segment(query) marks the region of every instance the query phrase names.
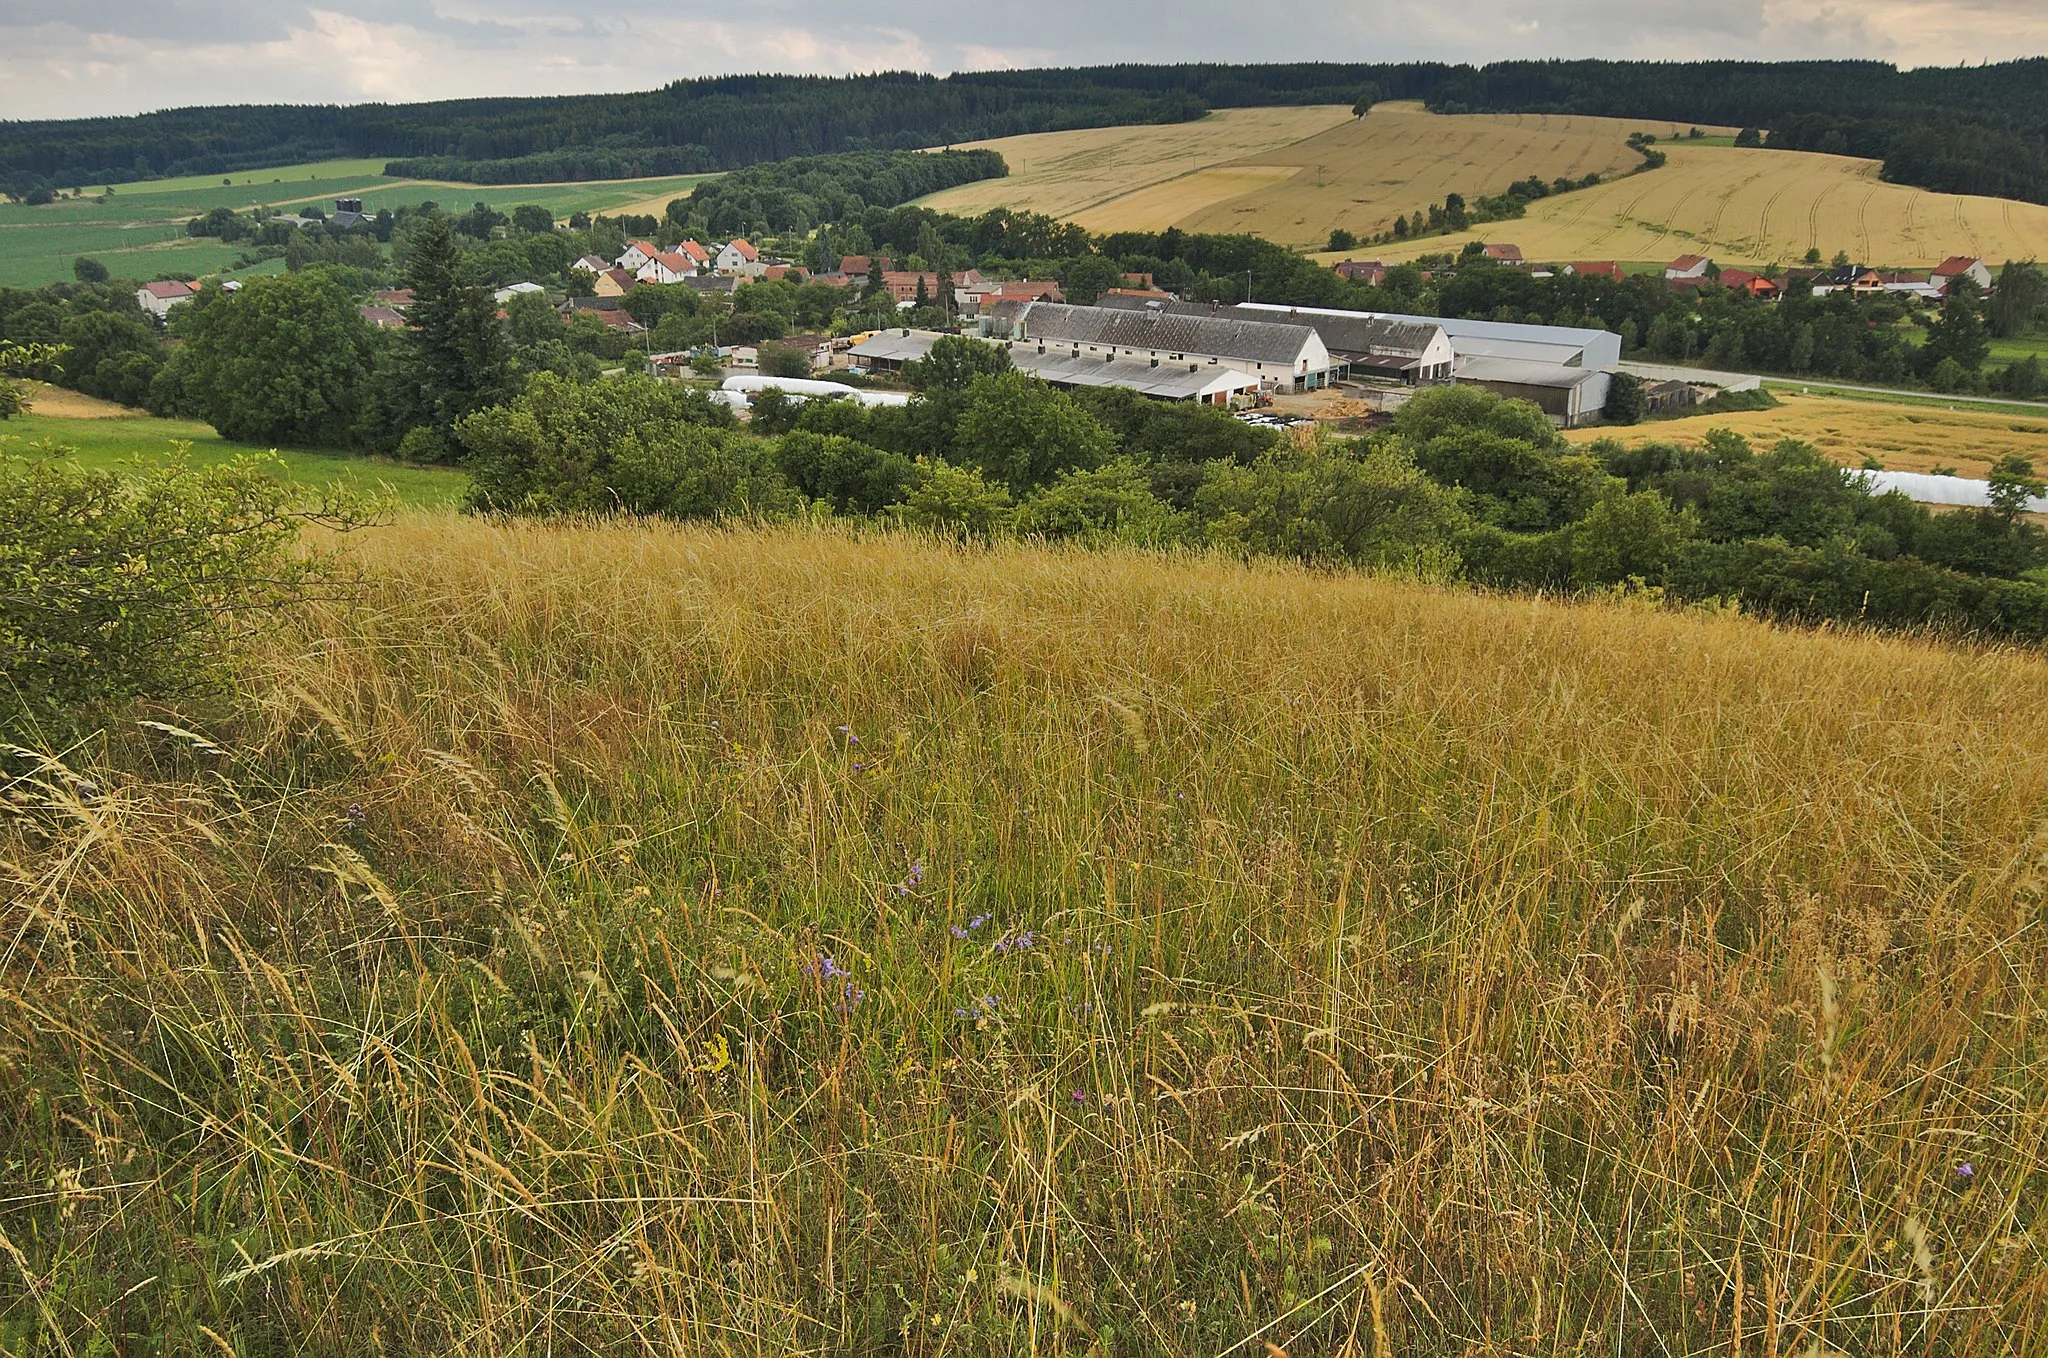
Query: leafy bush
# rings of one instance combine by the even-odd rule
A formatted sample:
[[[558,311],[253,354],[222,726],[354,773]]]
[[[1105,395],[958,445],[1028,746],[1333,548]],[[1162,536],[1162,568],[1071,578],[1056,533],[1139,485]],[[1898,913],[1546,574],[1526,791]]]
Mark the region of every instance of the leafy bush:
[[[1250,468],[1217,465],[1196,496],[1196,507],[1210,541],[1241,550],[1320,563],[1346,563],[1446,578],[1457,571],[1456,537],[1468,521],[1455,492],[1426,475],[1399,441],[1388,440],[1361,455],[1283,450],[1268,454]]]
[[[322,268],[253,281],[231,296],[209,289],[190,306],[190,318],[181,318],[187,337],[172,363],[181,400],[229,439],[306,446],[341,446],[347,442],[371,362],[372,332],[339,280]]]
[[[1121,541],[1150,546],[1166,545],[1181,540],[1187,533],[1187,522],[1154,494],[1144,471],[1128,460],[1119,460],[1095,469],[1074,471],[1028,498],[1018,509],[1015,530],[1028,536],[1085,541]]]
[[[1032,377],[1014,371],[974,378],[956,427],[957,462],[976,467],[1017,495],[1047,484],[1067,471],[1097,466],[1114,452],[1114,436],[1074,400]]]
[[[141,697],[170,698],[215,686],[227,676],[232,641],[321,586],[326,577],[320,561],[294,551],[299,525],[309,518],[345,527],[366,517],[363,503],[333,498],[311,504],[268,461],[253,458],[207,467],[179,460],[136,476],[81,469],[57,456],[32,460],[0,458],[0,708],[18,717],[62,721],[99,705]]]
[[[1005,486],[990,481],[976,468],[955,466],[936,459],[918,459],[915,479],[905,502],[896,510],[899,523],[943,536],[985,540],[1010,525],[1013,512],[1011,497]]]
[[[712,404],[704,394],[640,375],[583,385],[541,372],[516,401],[467,416],[455,429],[472,475],[471,508],[532,513],[605,513],[658,514],[685,518],[784,514],[797,508],[797,496],[774,462],[772,443],[737,431],[729,410]]]
[[[917,473],[912,460],[900,454],[878,449],[847,437],[798,429],[785,434],[778,442],[776,457],[781,472],[798,491],[808,498],[828,503],[836,513],[873,514],[903,500]]]

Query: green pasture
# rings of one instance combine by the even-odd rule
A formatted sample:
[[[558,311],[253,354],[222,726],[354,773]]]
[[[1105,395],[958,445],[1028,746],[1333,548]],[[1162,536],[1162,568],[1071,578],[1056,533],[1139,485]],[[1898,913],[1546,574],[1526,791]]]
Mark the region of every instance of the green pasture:
[[[35,286],[71,278],[73,259],[83,254],[102,259],[117,277],[147,279],[166,273],[206,274],[224,270],[246,247],[186,237],[183,224],[220,206],[246,213],[260,206],[287,210],[313,205],[331,213],[336,197],[362,197],[369,212],[432,200],[459,211],[481,200],[504,212],[521,204],[539,204],[563,219],[575,212],[612,213],[634,205],[664,205],[714,175],[687,175],[628,180],[530,185],[484,185],[389,178],[380,158],[320,162],[217,177],[202,176],[107,186],[84,185],[85,195],[35,207],[13,202],[0,203],[0,286]]]
[[[458,506],[468,486],[467,476],[455,469],[412,465],[325,451],[261,448],[224,439],[207,424],[137,415],[130,418],[94,419],[31,414],[0,422],[0,455],[34,457],[62,448],[83,467],[117,469],[145,466],[177,455],[180,444],[189,444],[189,457],[199,463],[219,462],[250,454],[276,457],[285,478],[309,485],[351,485],[368,489],[385,488],[407,507],[446,509]]]

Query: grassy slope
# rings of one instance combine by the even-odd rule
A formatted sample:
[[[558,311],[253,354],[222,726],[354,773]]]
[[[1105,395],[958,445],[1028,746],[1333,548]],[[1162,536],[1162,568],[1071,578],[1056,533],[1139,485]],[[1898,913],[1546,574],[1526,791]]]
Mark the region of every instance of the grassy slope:
[[[1610,437],[1626,442],[1691,442],[1715,427],[1736,430],[1760,447],[1787,437],[1811,443],[1826,456],[1843,466],[1862,467],[1866,458],[1876,458],[1887,470],[1927,472],[1944,465],[1967,477],[1983,477],[2000,457],[2016,452],[2048,465],[2048,411],[2038,407],[1980,407],[1943,401],[1938,397],[1897,399],[1815,391],[1803,395],[1795,383],[1773,384],[1772,392],[1783,403],[1779,408],[1659,420],[1628,429],[1590,428],[1565,432],[1568,441],[1583,444]]]
[[[316,450],[271,450],[225,440],[208,425],[194,421],[160,419],[130,412],[110,417],[97,408],[106,404],[64,392],[38,401],[39,412],[0,422],[0,452],[21,456],[38,456],[44,443],[70,449],[81,465],[110,468],[153,461],[174,455],[178,443],[189,443],[192,458],[204,462],[254,454],[268,456],[274,452],[288,478],[310,484],[348,483],[368,487],[387,487],[401,503],[420,508],[452,508],[459,505],[467,488],[467,476],[451,468],[424,467]]]
[[[1366,1353],[2007,1353],[2048,1329],[2038,1226],[2048,1115],[2040,808],[2048,798],[2048,667],[2039,656],[1773,629],[1735,618],[1519,600],[1225,563],[675,528],[564,529],[419,518],[354,542],[371,594],[274,643],[241,689],[250,717],[204,724],[224,753],[124,735],[103,803],[53,785],[33,832],[7,822],[0,1068],[0,1219],[39,1289],[0,1293],[7,1324],[62,1323],[76,1353],[117,1322],[179,1348],[271,1352],[1041,1352]]]
[[[0,285],[34,286],[71,277],[71,259],[82,254],[100,258],[119,276],[149,278],[163,272],[210,273],[224,268],[247,247],[193,240],[184,234],[184,221],[222,205],[244,212],[258,205],[286,208],[314,205],[331,212],[335,197],[363,196],[370,210],[432,200],[460,210],[481,199],[503,209],[525,202],[545,206],[562,218],[578,210],[660,212],[668,200],[682,195],[709,176],[680,176],[622,181],[516,186],[483,186],[384,177],[381,161],[350,160],[294,166],[230,176],[230,186],[215,177],[119,184],[110,198],[67,199],[34,209],[18,203],[0,204]]]

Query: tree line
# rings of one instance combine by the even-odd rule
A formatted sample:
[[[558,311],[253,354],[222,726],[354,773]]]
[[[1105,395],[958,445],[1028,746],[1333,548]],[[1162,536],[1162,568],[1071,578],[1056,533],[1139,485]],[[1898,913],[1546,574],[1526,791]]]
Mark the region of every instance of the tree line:
[[[1871,155],[1884,161],[1887,178],[1934,189],[2048,200],[2048,59],[1902,71],[1881,62],[1500,62],[1478,67],[1437,63],[1123,66],[963,73],[942,78],[903,72],[848,77],[734,76],[678,81],[653,92],[559,98],[470,99],[411,105],[211,107],[135,116],[0,124],[0,185],[18,197],[48,189],[171,175],[228,173],[333,157],[388,156],[393,175],[514,183],[696,172],[848,150],[911,149],[1029,132],[1192,119],[1213,108],[1329,103],[1363,108],[1380,99],[1419,99],[1438,112],[1568,112],[1773,129],[1770,144]]]
[[[1302,446],[1203,406],[1161,404],[1119,389],[1060,391],[1010,368],[1005,350],[961,337],[941,340],[907,375],[921,392],[908,407],[866,409],[846,401],[792,402],[764,392],[747,426],[702,394],[641,377],[586,387],[542,376],[513,401],[468,415],[454,430],[474,479],[470,507],[491,513],[771,519],[803,515],[871,518],[972,540],[1007,534],[1077,542],[1213,548],[1518,589],[1631,592],[1678,601],[1728,601],[1786,619],[1954,629],[2040,641],[2048,638],[2048,534],[2022,517],[2027,500],[2044,489],[2030,462],[2008,457],[1993,473],[1993,508],[1937,515],[1897,494],[1879,494],[1807,445],[1790,439],[1763,450],[1724,430],[1700,445],[1568,446],[1536,407],[1468,387],[1440,387],[1414,396],[1382,432]]]

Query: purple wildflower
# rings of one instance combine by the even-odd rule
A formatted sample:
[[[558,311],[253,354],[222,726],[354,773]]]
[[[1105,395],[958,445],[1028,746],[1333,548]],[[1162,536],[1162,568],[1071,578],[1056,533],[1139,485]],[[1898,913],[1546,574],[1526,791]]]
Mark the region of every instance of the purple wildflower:
[[[847,725],[841,725],[836,729],[844,737],[848,746],[856,746],[860,744],[860,737]]]
[[[1956,1164],[1955,1173],[1958,1178],[1969,1179],[1974,1177],[1974,1165],[1970,1162],[1966,1161]]]
[[[1071,1101],[1077,1105],[1085,1105],[1087,1101],[1085,1093],[1081,1089],[1077,1088],[1071,1092]]]

